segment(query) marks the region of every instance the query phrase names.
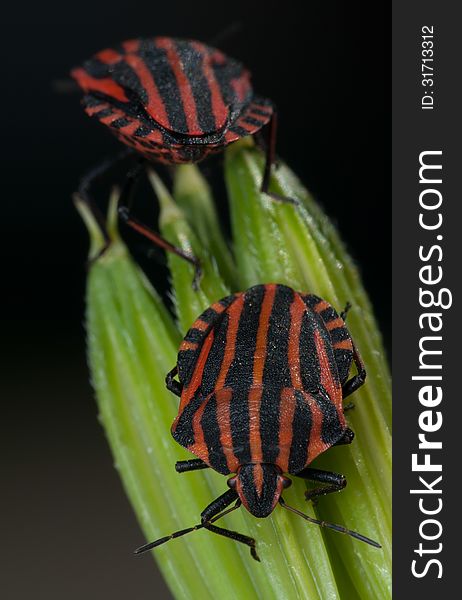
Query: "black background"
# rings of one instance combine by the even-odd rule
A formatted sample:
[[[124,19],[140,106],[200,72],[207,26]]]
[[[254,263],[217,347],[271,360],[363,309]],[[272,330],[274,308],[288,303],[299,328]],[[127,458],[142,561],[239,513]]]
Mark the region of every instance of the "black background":
[[[384,3],[374,3],[374,15],[366,3],[196,2],[113,2],[50,3],[8,8],[2,19],[2,181],[2,367],[2,420],[5,427],[2,517],[6,522],[6,537],[2,534],[2,571],[6,574],[7,598],[157,598],[167,591],[154,577],[151,559],[133,560],[131,550],[143,540],[114,471],[87,380],[82,320],[87,238],[70,200],[80,175],[102,158],[120,150],[119,143],[82,112],[77,94],[57,94],[51,82],[67,78],[68,70],[102,48],[131,37],[161,35],[197,38],[207,42],[236,21],[242,28],[219,44],[221,49],[244,62],[252,71],[255,90],[277,102],[280,119],[278,152],[289,163],[337,223],[361,269],[385,337],[389,341],[390,308],[389,87],[389,15]]]

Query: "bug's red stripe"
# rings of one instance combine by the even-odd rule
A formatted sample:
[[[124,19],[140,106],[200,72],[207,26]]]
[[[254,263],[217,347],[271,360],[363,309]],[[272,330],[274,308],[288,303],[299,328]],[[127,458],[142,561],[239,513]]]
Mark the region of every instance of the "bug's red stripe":
[[[236,125],[244,129],[250,134],[254,132],[260,128],[252,124],[248,123],[242,118],[241,118],[237,120]]]
[[[185,340],[181,343],[179,350],[179,351],[192,350],[196,350],[198,346],[198,344],[194,342],[190,342]]]
[[[330,308],[330,304],[326,301],[324,300],[320,300],[315,306],[314,304],[313,310],[317,313],[319,313],[328,308]]]
[[[236,133],[230,130],[227,130],[225,133],[225,140],[227,143],[231,143],[238,140],[240,136]]]
[[[157,129],[153,129],[144,139],[155,142],[156,143],[162,144],[163,142],[163,137],[162,133],[158,130]]]
[[[92,77],[82,68],[72,70],[71,75],[86,92],[96,91],[104,94],[122,102],[128,102],[128,99],[123,88],[110,78],[97,79]]]
[[[103,103],[93,106],[86,106],[85,108],[85,112],[90,116],[92,116],[97,113],[105,109],[110,108],[109,104],[105,102],[101,102]]]
[[[200,319],[197,319],[194,323],[193,327],[201,331],[206,331],[209,326],[210,325],[206,322]]]
[[[220,443],[226,458],[228,468],[230,472],[236,472],[239,466],[239,462],[234,453],[231,429],[230,406],[232,399],[232,392],[231,388],[224,388],[217,395],[217,419],[220,431]]]
[[[112,113],[109,115],[105,117],[99,118],[100,122],[109,125],[114,121],[120,118],[126,117],[124,112],[120,110],[114,109]]]
[[[344,320],[339,317],[337,318],[327,322],[326,324],[326,328],[330,331],[337,328],[344,327]]]
[[[208,455],[209,456],[208,448],[205,439],[204,431],[201,424],[201,420],[205,409],[210,398],[210,397],[204,400],[194,415],[192,425],[194,436],[194,443],[187,448],[192,452],[201,458],[206,462],[209,463]]]
[[[276,462],[283,472],[287,472],[289,469],[289,460],[293,437],[293,422],[296,404],[295,396],[293,390],[288,388],[284,388],[281,393],[281,398],[279,410],[279,431],[278,438],[279,454]]]
[[[255,488],[257,492],[258,495],[261,496],[263,491],[263,487],[264,477],[263,469],[261,465],[261,463],[258,463],[253,466],[253,475]]]
[[[277,286],[273,284],[266,285],[259,320],[259,325],[257,333],[256,348],[255,347],[253,374],[253,386],[260,386],[262,383],[267,351],[267,340],[270,318],[275,296]]]
[[[290,309],[290,315],[291,319],[289,335],[288,350],[288,357],[292,382],[293,387],[297,389],[303,389],[303,386],[300,369],[300,335],[303,317],[306,307],[298,294],[295,294]]]
[[[231,79],[230,83],[237,97],[238,101],[243,102],[247,95],[250,90],[250,77],[249,72],[244,70],[239,78]]]
[[[164,103],[158,89],[151,72],[146,65],[140,56],[135,53],[139,48],[133,40],[133,49],[126,54],[125,61],[129,65],[139,78],[141,84],[145,90],[148,97],[146,108],[149,114],[157,121],[164,124],[170,124]]]
[[[336,350],[342,349],[346,350],[350,350],[353,351],[353,348],[352,343],[350,339],[346,339],[335,343],[333,344],[333,348]]]
[[[133,40],[127,40],[122,44],[124,49],[127,53],[135,53],[139,50],[140,44],[140,40],[136,39],[131,39]]]
[[[208,335],[203,344],[198,358],[196,364],[194,372],[188,385],[183,388],[183,392],[181,397],[178,415],[173,426],[174,429],[184,409],[191,401],[196,391],[201,384],[203,372],[208,355],[213,342],[214,336],[213,329]]]
[[[215,121],[216,129],[223,127],[227,119],[228,111],[224,103],[220,87],[216,79],[210,63],[210,58],[207,54],[207,49],[204,45],[197,42],[192,42],[191,45],[206,58],[202,62],[202,70],[205,78],[208,84],[211,95],[211,100],[212,110]]]
[[[120,53],[112,49],[106,49],[96,54],[97,59],[105,64],[110,65],[114,64],[120,61],[122,57]]]
[[[140,127],[140,123],[139,121],[135,119],[131,119],[129,123],[123,127],[121,127],[118,131],[123,134],[128,135],[133,135],[136,130]]]
[[[335,381],[327,353],[324,341],[321,336],[320,332],[316,329],[314,332],[314,340],[317,353],[317,357],[320,367],[320,374],[321,384],[324,388],[331,399],[334,399],[338,393],[339,387],[338,383]]]
[[[226,309],[226,305],[224,305],[219,302],[216,302],[212,304],[210,308],[212,309],[219,314],[225,311]]]
[[[254,357],[253,372],[253,386],[250,390],[248,399],[249,421],[249,438],[252,463],[261,463],[263,459],[262,444],[260,426],[260,415],[262,392],[263,375],[266,361],[267,349],[267,341],[270,318],[274,302],[276,287],[273,283],[265,286],[261,309],[259,319]],[[257,491],[260,496],[262,494],[263,474],[261,471],[256,482]]]
[[[268,105],[263,105],[253,102],[251,106],[258,110],[265,112],[270,116],[273,111],[273,107]]]
[[[327,445],[322,439],[322,434],[323,414],[317,403],[310,394],[306,392],[307,401],[309,405],[312,416],[312,423],[307,451],[307,459],[306,464],[309,464],[317,456],[327,449]]]
[[[344,420],[342,406],[342,395],[340,383],[337,381],[332,372],[331,366],[324,342],[319,331],[315,329],[314,334],[314,340],[317,353],[317,357],[320,367],[320,375],[321,383],[336,408],[340,421],[344,423]]]
[[[201,135],[203,132],[198,121],[196,105],[190,83],[187,77],[181,68],[180,63],[180,58],[175,48],[173,40],[169,38],[156,38],[156,46],[165,50],[168,61],[176,79],[180,93],[189,133],[191,135]]]
[[[229,323],[226,338],[226,342],[223,360],[217,380],[215,389],[219,390],[225,387],[225,380],[230,367],[235,355],[235,348],[240,316],[243,308],[244,300],[245,297],[243,293],[228,309],[229,319]],[[221,306],[221,311],[226,309],[218,303],[215,303],[212,307],[215,311]]]

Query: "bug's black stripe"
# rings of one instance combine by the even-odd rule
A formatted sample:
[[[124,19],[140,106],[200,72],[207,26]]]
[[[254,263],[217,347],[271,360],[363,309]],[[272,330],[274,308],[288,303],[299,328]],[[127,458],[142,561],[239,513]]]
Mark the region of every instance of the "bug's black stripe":
[[[328,398],[327,394],[318,393],[314,396],[316,402],[321,410],[323,417],[321,435],[323,442],[332,445],[341,438],[344,430],[341,426],[336,408],[332,401]]]
[[[105,103],[102,99],[91,94],[88,94],[83,97],[82,101],[82,105],[86,108],[92,108],[101,105]]]
[[[105,118],[109,116],[114,112],[112,108],[106,108],[93,114],[93,116],[99,119]]]
[[[153,78],[163,102],[167,113],[172,130],[187,134],[188,128],[181,96],[175,76],[165,50],[156,46],[154,40],[148,39],[141,40],[138,55],[143,59]]]
[[[254,117],[248,116],[240,118],[238,122],[243,122],[253,126],[260,127],[266,122],[263,120],[259,120]]]
[[[344,326],[333,329],[331,329],[329,333],[332,341],[332,344],[342,341],[350,339],[350,336],[348,331],[345,326]]]
[[[335,380],[342,384],[347,380],[353,358],[353,351],[341,349],[332,351],[332,345],[338,342],[351,339],[349,332],[345,325],[340,326],[329,331],[322,329],[322,335],[329,359],[330,368]],[[332,307],[333,318],[329,320],[338,319],[338,315]],[[326,311],[321,311],[320,316],[322,317]]]
[[[273,503],[277,485],[278,472],[276,468],[271,465],[264,464],[256,468],[262,470],[263,482],[260,496],[256,485],[254,465],[248,465],[241,469],[239,476],[241,484],[241,488],[243,492],[248,505],[252,510],[252,514],[259,517],[265,517],[271,513]]]
[[[308,447],[312,423],[312,415],[311,410],[301,391],[295,390],[294,394],[296,403],[292,425],[292,434],[293,434],[289,457],[289,473],[296,473],[304,468],[307,462],[308,456]]]
[[[220,431],[217,419],[217,400],[215,395],[213,394],[208,401],[204,410],[201,420],[201,425],[205,441],[208,451],[209,461],[212,468],[223,474],[229,473],[226,458],[223,451],[220,440]]]
[[[114,128],[119,129],[128,125],[132,122],[131,120],[125,117],[121,117],[113,121],[110,125],[110,126]]]
[[[229,128],[230,132],[231,130],[234,134],[235,133],[241,137],[244,137],[250,135],[249,131],[248,131],[245,129],[236,125],[234,125]]]
[[[258,115],[264,117],[263,123],[264,122],[266,122],[271,114],[271,110],[268,106],[268,111],[255,107],[252,104],[250,108],[251,111],[254,115]]]
[[[212,328],[216,326],[215,337],[215,343],[212,347],[212,356],[216,362],[213,366],[217,370],[221,364],[222,360],[217,355],[219,349],[215,346],[223,346],[220,351],[223,352],[225,341],[221,339],[219,325],[220,320],[225,317],[225,313],[219,313],[209,306],[197,319],[208,323],[209,327],[204,331],[198,329],[193,327],[188,331],[184,339],[187,341],[198,344],[197,350],[180,351],[177,361],[180,381],[186,385],[188,385],[192,376],[197,358],[201,350],[202,344]],[[203,387],[209,395],[213,390],[212,379],[215,375],[215,371],[206,364],[203,379]],[[219,304],[227,308],[237,297],[233,294],[221,300]],[[207,362],[211,364],[212,357]],[[226,332],[227,321],[226,320],[225,329]],[[213,383],[217,380],[214,378]],[[218,342],[216,341],[218,335]]]
[[[327,356],[329,364],[329,369],[332,377],[336,384],[339,384],[339,379],[337,365],[336,363],[332,346],[332,341],[331,334],[338,329],[335,329],[330,332],[323,326],[323,322],[318,315],[314,315],[314,318],[318,320],[318,329],[324,346],[325,352]],[[346,333],[346,329],[342,327],[337,330],[339,331],[344,330]]]
[[[266,503],[271,505],[276,491],[277,483],[277,477],[275,468],[264,465],[263,468],[264,477],[263,492],[263,499],[266,499]]]
[[[83,67],[88,74],[92,77],[96,79],[103,79],[111,76],[111,73],[109,69],[109,66],[98,59],[92,58],[84,62]]]
[[[231,82],[234,79],[238,79],[242,76],[244,69],[242,65],[236,61],[228,58],[225,63],[214,63],[212,66],[215,78],[219,85],[224,103],[232,108],[232,112],[239,112],[243,105],[247,103],[250,98],[245,98],[243,102],[239,102],[237,98]]]
[[[117,84],[121,86],[124,90],[126,95],[129,100],[129,108],[136,116],[136,107],[141,105],[145,106],[148,100],[148,96],[138,76],[128,63],[122,61],[112,66],[111,76]]]
[[[340,383],[343,384],[347,380],[352,361],[353,353],[349,350],[340,349],[338,350],[334,350],[334,355]],[[343,327],[334,329],[329,332],[331,343],[351,338],[345,324]],[[309,295],[302,295],[303,299],[307,306],[313,310],[316,305],[324,301],[316,295],[311,294]],[[329,321],[338,318],[338,314],[333,307],[329,307],[320,313],[325,323],[327,318]]]
[[[183,64],[184,70],[190,84],[196,107],[197,116],[199,125],[204,133],[210,133],[217,129],[212,109],[211,94],[208,83],[202,71],[202,66],[203,56],[187,42],[177,40],[175,43],[176,49]]]
[[[205,322],[209,324],[214,322],[219,314],[212,308],[210,307],[207,309],[201,314],[200,319]]]
[[[320,387],[321,382],[320,377],[320,369],[314,337],[314,332],[317,327],[317,322],[313,313],[306,311],[303,316],[301,326],[299,346],[300,370],[303,388],[309,392],[316,392]]]
[[[290,307],[294,297],[293,290],[280,284],[276,290],[267,333],[266,356],[263,378],[263,392],[260,411],[260,432],[264,463],[274,463],[279,453],[278,443],[279,417],[279,408],[282,389],[291,387],[291,376],[288,361],[288,348],[290,324]]]
[[[152,131],[153,130],[149,127],[142,125],[136,129],[133,135],[137,137],[145,137],[151,133]]]
[[[229,319],[228,315],[225,312],[218,326],[215,327],[214,332],[214,340],[206,361],[203,372],[201,388],[204,396],[209,394],[213,391],[220,372],[224,356],[226,344],[226,338],[228,329]]]
[[[172,431],[172,435],[179,444],[187,448],[195,442],[193,427],[193,419],[196,412],[204,401],[199,389],[193,398],[185,407],[178,420],[175,431]]]
[[[184,340],[189,342],[198,343],[202,340],[204,333],[198,329],[194,328],[191,328],[187,333],[184,339]]]
[[[239,391],[234,393],[230,408],[231,433],[233,442],[234,453],[241,463],[245,464],[251,460],[248,398],[248,394],[253,381],[253,366],[260,312],[265,290],[264,286],[260,285],[249,289],[245,293],[245,298],[237,332],[235,357],[232,362],[226,378],[226,386],[235,387],[235,382],[239,381]]]
[[[184,385],[188,385],[190,381],[195,364],[197,359],[199,347],[197,349],[179,350],[177,362],[179,371],[179,379]]]
[[[219,304],[226,308],[231,305],[231,303],[235,300],[237,295],[235,293],[224,298],[219,301]]]
[[[343,349],[334,349],[334,354],[337,367],[339,375],[339,379],[342,386],[346,381],[347,381],[353,358],[353,353],[351,350]]]
[[[305,295],[301,295],[305,303],[309,308],[313,310],[316,305],[323,300],[319,297],[313,294],[307,294]]]
[[[338,314],[332,306],[329,306],[329,307],[319,313],[322,319],[326,324],[330,321],[337,319],[339,315]]]

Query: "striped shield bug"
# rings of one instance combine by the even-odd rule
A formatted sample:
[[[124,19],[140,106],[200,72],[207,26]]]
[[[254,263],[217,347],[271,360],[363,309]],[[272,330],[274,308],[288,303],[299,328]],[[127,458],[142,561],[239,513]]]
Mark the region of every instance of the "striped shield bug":
[[[179,444],[193,453],[198,458],[176,462],[176,471],[182,472],[211,468],[228,477],[229,489],[205,508],[201,515],[201,523],[142,546],[136,552],[141,553],[182,535],[203,528],[250,546],[252,557],[258,560],[255,539],[215,525],[216,520],[243,505],[255,518],[269,517],[277,504],[310,522],[345,534],[379,548],[379,543],[342,526],[315,519],[288,505],[281,494],[292,483],[287,474],[317,482],[319,486],[305,493],[308,500],[343,489],[347,482],[343,475],[311,468],[312,460],[333,446],[351,443],[355,435],[345,422],[343,400],[365,383],[366,371],[359,353],[345,325],[346,311],[339,315],[329,303],[315,295],[299,293],[282,284],[261,284],[227,297],[209,307],[193,324],[180,346],[177,363],[166,379],[168,389],[180,397],[179,412],[172,426],[172,435]],[[349,374],[353,361],[358,372],[350,378]]]
[[[196,41],[161,37],[148,39],[135,39],[123,42],[119,46],[101,51],[70,73],[85,93],[83,104],[87,114],[99,120],[123,142],[150,161],[172,164],[197,162],[243,137],[255,134],[268,124],[274,138],[275,114],[272,102],[254,95],[250,81],[250,73],[238,62],[226,56],[218,50]],[[267,189],[269,172],[263,187]]]
[[[144,39],[133,39],[99,52],[81,66],[72,70],[71,74],[85,94],[83,103],[86,113],[101,122],[126,145],[147,161],[167,164],[194,163],[244,137],[260,134],[264,128],[267,138],[261,140],[267,152],[261,190],[278,200],[294,201],[269,191],[270,173],[275,156],[276,130],[276,110],[271,102],[254,94],[250,80],[250,73],[243,65],[214,48],[197,41],[176,39],[167,37],[156,37]],[[129,214],[126,189],[123,195],[120,214],[127,224],[165,249],[175,252],[196,265],[196,277],[198,266],[196,259],[165,241]],[[88,201],[88,191],[91,181],[113,164],[108,161],[83,178],[79,190],[81,198]]]

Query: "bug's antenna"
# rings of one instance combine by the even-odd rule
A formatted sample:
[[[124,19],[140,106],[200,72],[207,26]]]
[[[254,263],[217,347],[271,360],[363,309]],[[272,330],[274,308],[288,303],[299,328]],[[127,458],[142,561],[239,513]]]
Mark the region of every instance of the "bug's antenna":
[[[134,552],[136,555],[141,554],[163,544],[170,540],[187,534],[202,528],[206,528],[206,525],[214,522],[240,507],[240,502],[237,502],[235,505],[222,512],[211,519],[206,523],[202,523],[186,529],[180,530],[168,536],[166,536],[152,542],[146,544],[138,548]]]
[[[279,502],[282,507],[300,516],[306,520],[321,527],[329,528],[338,532],[343,533],[377,548],[381,548],[382,546],[373,540],[363,535],[348,529],[340,525],[335,524],[313,518],[303,513],[297,509],[286,504],[284,500],[280,496]]]

